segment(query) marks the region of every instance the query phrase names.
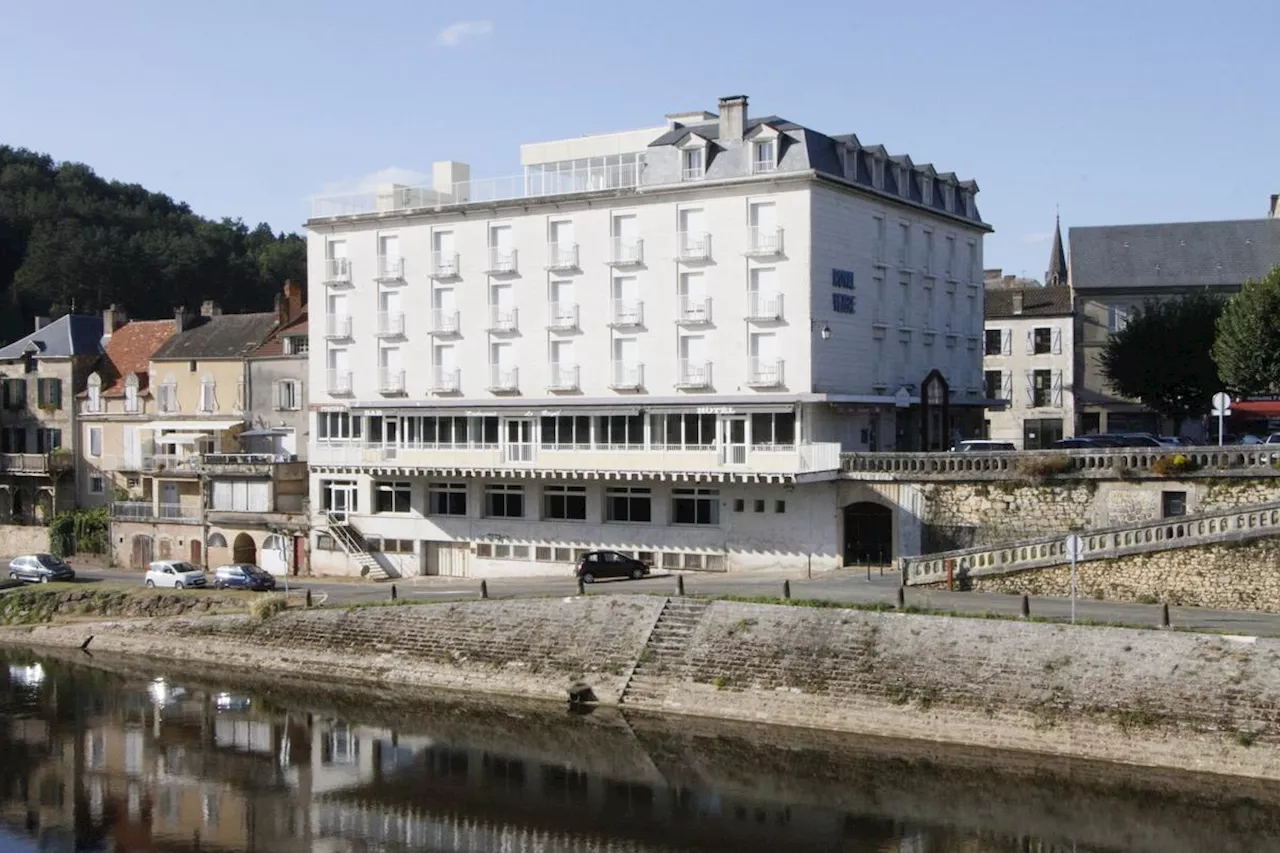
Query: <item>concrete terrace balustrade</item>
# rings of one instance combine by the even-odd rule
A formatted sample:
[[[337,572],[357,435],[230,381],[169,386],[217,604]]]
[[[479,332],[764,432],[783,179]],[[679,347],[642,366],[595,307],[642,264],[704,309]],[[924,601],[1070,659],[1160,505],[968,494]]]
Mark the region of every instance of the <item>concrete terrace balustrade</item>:
[[[1079,533],[1084,545],[1078,561],[1098,560],[1199,545],[1280,535],[1280,501],[1248,507],[1155,520]],[[1065,552],[1066,533],[1010,544],[970,548],[901,559],[904,584],[909,585],[935,584],[954,578],[991,576],[1063,565],[1070,561]]]
[[[1000,480],[1046,478],[1124,479],[1168,476],[1201,477],[1209,476],[1248,477],[1280,476],[1280,447],[1271,449],[1259,445],[1250,447],[1124,448],[1097,450],[1082,449],[1002,452],[886,452],[841,454],[841,475],[848,479],[883,480]],[[1177,456],[1186,457],[1188,466],[1175,473],[1163,475],[1156,471],[1156,462]]]

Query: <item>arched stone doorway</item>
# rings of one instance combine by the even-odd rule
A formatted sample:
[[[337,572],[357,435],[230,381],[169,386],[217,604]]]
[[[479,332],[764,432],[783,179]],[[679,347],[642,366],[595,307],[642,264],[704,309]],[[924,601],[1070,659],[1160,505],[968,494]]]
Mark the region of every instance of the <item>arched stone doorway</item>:
[[[880,503],[864,501],[847,505],[843,511],[843,563],[847,566],[862,564],[889,564],[893,558],[893,509]]]
[[[153,559],[153,540],[151,536],[144,534],[135,534],[132,539],[130,553],[130,567],[134,569],[145,569]]]
[[[248,534],[242,532],[236,536],[233,545],[232,561],[236,563],[243,563],[256,564],[257,560],[257,550],[256,545],[252,537]]]

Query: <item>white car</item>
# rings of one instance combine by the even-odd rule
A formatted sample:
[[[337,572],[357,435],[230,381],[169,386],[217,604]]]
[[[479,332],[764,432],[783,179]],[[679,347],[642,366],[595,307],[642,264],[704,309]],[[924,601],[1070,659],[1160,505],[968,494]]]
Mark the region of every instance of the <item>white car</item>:
[[[145,577],[145,585],[149,588],[202,588],[206,586],[207,580],[205,573],[188,562],[175,560],[159,560],[149,564]]]

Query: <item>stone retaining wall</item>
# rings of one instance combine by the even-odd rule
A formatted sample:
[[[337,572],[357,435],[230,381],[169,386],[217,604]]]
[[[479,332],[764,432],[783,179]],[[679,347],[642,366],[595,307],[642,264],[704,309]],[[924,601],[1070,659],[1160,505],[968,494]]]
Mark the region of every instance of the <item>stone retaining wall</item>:
[[[951,742],[1280,779],[1280,640],[1261,638],[1244,642],[1211,635],[754,604],[711,602],[684,648],[683,662],[663,677],[657,697],[637,707],[723,718]],[[587,681],[603,702],[618,702],[631,667],[642,657],[664,599],[644,596],[591,597],[286,612],[258,623],[240,616],[54,626],[0,632],[0,641],[73,647],[92,632],[94,649],[183,659],[326,680],[448,688],[562,699],[572,682]]]
[[[1271,538],[1245,542],[1205,545],[1077,564],[1077,587],[1079,596],[1099,599],[1226,609],[1280,612],[1280,541]],[[1070,595],[1070,565],[1064,565],[1003,575],[971,578],[967,582],[974,591],[1065,597]]]

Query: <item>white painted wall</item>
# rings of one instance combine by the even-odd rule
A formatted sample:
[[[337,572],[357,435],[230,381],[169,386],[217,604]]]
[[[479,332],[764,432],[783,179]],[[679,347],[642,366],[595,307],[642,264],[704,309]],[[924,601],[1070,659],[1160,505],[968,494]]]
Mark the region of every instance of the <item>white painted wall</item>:
[[[1075,435],[1074,356],[1074,337],[1071,317],[1039,317],[1017,316],[992,318],[986,322],[986,329],[1000,331],[1003,343],[1000,353],[983,356],[984,371],[1000,371],[1004,377],[1004,388],[1008,393],[1007,409],[1001,410],[992,409],[987,412],[991,439],[1012,441],[1022,449],[1024,434],[1024,422],[1029,419],[1062,419],[1064,438]],[[1051,370],[1057,390],[1051,396],[1050,402],[1059,404],[1037,407],[1032,405],[1028,374],[1037,370]],[[1029,342],[1036,328],[1051,329],[1050,353],[1033,354]]]

